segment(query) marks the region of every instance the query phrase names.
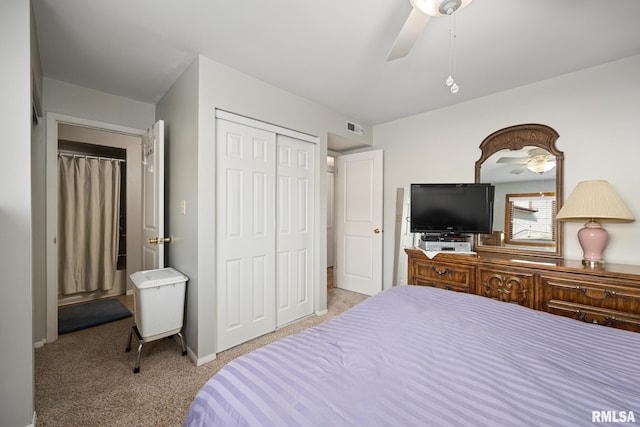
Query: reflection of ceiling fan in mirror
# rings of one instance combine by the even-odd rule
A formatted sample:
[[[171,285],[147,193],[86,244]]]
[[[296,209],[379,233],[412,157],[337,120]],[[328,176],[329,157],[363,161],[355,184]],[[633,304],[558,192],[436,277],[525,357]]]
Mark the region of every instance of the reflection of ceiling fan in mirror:
[[[497,160],[497,163],[512,164],[519,164],[523,165],[509,172],[517,175],[522,173],[526,170],[529,170],[535,173],[542,174],[551,170],[556,166],[556,160],[554,156],[545,150],[540,148],[536,148],[528,151],[528,155],[525,157],[502,157]]]
[[[395,41],[387,57],[387,61],[405,57],[409,52],[431,17],[438,17],[450,15],[464,8],[470,4],[473,0],[410,0],[411,4],[413,8]]]

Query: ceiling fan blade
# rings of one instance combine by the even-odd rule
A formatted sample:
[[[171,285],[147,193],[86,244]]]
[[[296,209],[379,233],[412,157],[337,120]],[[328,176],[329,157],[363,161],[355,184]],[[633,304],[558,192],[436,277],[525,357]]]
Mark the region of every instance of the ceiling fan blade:
[[[495,162],[498,163],[517,163],[522,164],[526,163],[530,159],[527,157],[518,158],[512,157],[501,157]]]
[[[404,57],[407,55],[422,32],[430,18],[430,16],[420,12],[417,8],[412,8],[411,12],[408,17],[394,43],[387,57],[387,61],[391,61],[400,58]]]
[[[551,156],[551,154],[547,151],[545,149],[539,148],[534,148],[536,149],[529,150],[528,155],[530,158],[538,156]]]

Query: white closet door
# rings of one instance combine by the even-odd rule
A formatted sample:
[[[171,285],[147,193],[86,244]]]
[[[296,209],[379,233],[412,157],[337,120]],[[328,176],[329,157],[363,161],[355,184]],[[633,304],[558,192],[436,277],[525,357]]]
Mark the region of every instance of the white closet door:
[[[276,172],[275,149],[275,134],[270,132],[218,119],[216,141],[217,146],[216,223],[217,299],[217,352],[222,351],[275,329],[275,211],[274,207]]]
[[[277,230],[276,251],[277,326],[281,326],[312,313],[313,309],[313,300],[312,296],[314,272],[313,267],[314,249],[313,244],[314,222],[314,178],[315,148],[314,144],[278,134],[277,139],[277,179],[276,226]]]

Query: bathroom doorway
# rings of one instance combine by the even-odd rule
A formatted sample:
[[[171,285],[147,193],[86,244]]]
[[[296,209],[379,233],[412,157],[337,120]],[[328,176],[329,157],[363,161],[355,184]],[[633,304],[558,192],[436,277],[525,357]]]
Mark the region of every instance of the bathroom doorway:
[[[54,116],[48,119],[48,129],[54,128],[55,132],[47,130],[47,199],[53,201],[47,204],[47,288],[46,292],[47,310],[47,341],[51,342],[57,339],[57,318],[58,306],[86,302],[101,298],[117,296],[121,297],[131,292],[130,274],[141,269],[141,233],[142,215],[141,204],[142,182],[142,136],[145,131],[125,128],[117,126],[68,117]],[[121,168],[120,185],[122,189],[120,201],[123,209],[117,213],[120,224],[117,231],[118,260],[111,289],[90,290],[85,292],[62,293],[58,285],[59,261],[58,229],[59,205],[59,180],[58,159],[60,155],[107,159],[120,162]]]
[[[58,261],[59,277],[70,277],[67,267],[83,254],[83,247],[77,248],[78,255],[73,255],[74,251],[62,251],[66,239],[72,241],[83,229],[92,228],[91,223],[96,223],[93,228],[100,228],[97,236],[117,252],[115,272],[110,272],[108,268],[100,271],[98,278],[83,277],[77,280],[58,280],[58,305],[60,306],[126,294],[128,287],[127,265],[132,260],[128,260],[127,238],[130,233],[136,234],[135,225],[141,221],[128,221],[129,214],[139,217],[139,203],[133,202],[140,199],[139,179],[140,165],[127,163],[127,150],[141,151],[141,138],[100,129],[96,129],[61,123],[58,127],[58,152],[59,162],[69,163],[68,169],[79,169],[77,162],[91,166],[104,168],[90,173],[95,179],[94,188],[87,188],[88,182],[75,183],[74,188],[85,187],[87,192],[91,194],[100,193],[100,210],[109,209],[110,182],[113,178],[112,165],[118,170],[117,194],[112,195],[117,199],[115,216],[109,212],[108,219],[97,225],[101,212],[95,213],[82,223],[88,223],[88,227],[76,227],[73,221],[65,221],[60,214],[58,221]],[[63,194],[59,187],[58,198],[58,212],[61,213],[67,207],[67,215],[73,214],[74,207],[67,206],[70,198],[72,203],[78,203],[73,195],[62,200]],[[59,165],[58,172],[58,185],[62,187],[63,177],[68,176]],[[88,175],[77,175],[78,180],[91,179]],[[112,237],[108,233],[109,228],[114,228]],[[80,267],[74,267],[73,271],[79,271]],[[73,215],[83,214],[78,212]]]

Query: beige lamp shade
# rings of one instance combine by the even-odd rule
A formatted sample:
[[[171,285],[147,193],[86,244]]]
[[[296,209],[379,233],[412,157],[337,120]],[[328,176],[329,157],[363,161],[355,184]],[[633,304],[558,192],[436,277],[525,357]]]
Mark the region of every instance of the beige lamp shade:
[[[580,182],[573,191],[556,216],[556,219],[562,221],[583,222],[587,220],[593,220],[599,222],[631,222],[635,220],[634,217],[613,188],[606,180],[593,180]]]

